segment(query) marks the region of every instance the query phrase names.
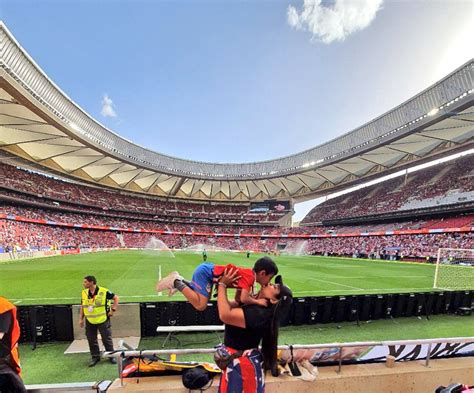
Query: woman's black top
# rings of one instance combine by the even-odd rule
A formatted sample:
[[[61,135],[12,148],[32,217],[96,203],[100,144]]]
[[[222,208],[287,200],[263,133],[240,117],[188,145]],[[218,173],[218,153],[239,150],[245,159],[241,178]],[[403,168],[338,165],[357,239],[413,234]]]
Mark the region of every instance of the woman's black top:
[[[227,346],[237,350],[244,350],[258,347],[270,323],[272,316],[272,307],[265,307],[258,305],[249,305],[242,307],[244,314],[246,328],[241,328],[226,324],[225,326],[224,343]]]

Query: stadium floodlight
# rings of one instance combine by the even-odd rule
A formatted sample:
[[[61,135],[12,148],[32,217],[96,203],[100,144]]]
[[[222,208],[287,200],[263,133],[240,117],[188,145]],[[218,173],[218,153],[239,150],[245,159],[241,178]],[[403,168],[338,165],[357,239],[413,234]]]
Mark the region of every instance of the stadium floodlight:
[[[433,109],[427,113],[428,116],[432,116],[439,112],[439,109],[437,108],[435,108]]]
[[[470,290],[474,289],[474,249],[464,249],[440,248],[438,251],[433,288],[437,289],[458,290],[466,289]]]

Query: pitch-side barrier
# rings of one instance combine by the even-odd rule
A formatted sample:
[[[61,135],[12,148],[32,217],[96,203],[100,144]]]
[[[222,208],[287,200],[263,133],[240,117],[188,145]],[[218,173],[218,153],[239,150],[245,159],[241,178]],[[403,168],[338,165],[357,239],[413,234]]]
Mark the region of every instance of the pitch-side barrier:
[[[416,340],[377,341],[304,345],[279,345],[280,357],[287,360],[296,361],[307,359],[320,366],[337,364],[337,374],[342,373],[344,364],[352,364],[378,362],[386,362],[389,355],[396,361],[424,360],[424,366],[429,367],[431,360],[449,357],[466,356],[474,356],[474,337],[457,337],[453,338],[424,339]],[[122,386],[124,386],[123,375],[124,362],[127,358],[151,356],[203,354],[211,354],[216,350],[212,348],[188,349],[132,350],[128,350],[129,346],[124,344],[125,350],[106,352],[102,356],[109,358],[116,358],[118,366],[118,377]]]

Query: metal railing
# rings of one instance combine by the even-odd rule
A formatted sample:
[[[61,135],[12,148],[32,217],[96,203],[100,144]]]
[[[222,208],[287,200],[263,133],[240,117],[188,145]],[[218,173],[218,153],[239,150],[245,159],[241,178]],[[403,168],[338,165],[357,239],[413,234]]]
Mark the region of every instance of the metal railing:
[[[341,374],[343,365],[342,351],[344,348],[359,347],[391,346],[408,345],[419,345],[428,344],[428,350],[425,359],[425,366],[428,367],[430,362],[432,345],[436,344],[465,343],[474,343],[474,337],[454,337],[452,338],[422,339],[408,340],[372,341],[341,343],[334,343],[303,345],[298,344],[292,345],[279,345],[277,349],[282,350],[315,349],[338,348],[339,352],[337,363],[337,372]],[[130,347],[126,342],[121,341],[119,345],[123,348],[112,352],[104,352],[103,357],[110,358],[116,358],[118,366],[118,373],[123,386],[123,360],[128,357],[175,355],[206,354],[211,354],[215,352],[215,348],[180,349],[140,350]]]

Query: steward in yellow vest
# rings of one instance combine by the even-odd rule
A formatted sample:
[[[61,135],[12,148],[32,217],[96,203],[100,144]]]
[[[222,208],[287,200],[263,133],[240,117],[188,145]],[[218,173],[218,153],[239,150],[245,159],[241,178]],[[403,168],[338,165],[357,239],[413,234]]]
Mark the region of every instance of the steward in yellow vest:
[[[97,287],[98,290],[96,294],[89,298],[89,289],[85,289],[82,291],[81,302],[83,312],[85,317],[89,323],[94,324],[98,324],[102,323],[106,321],[108,317],[108,301],[106,297],[108,289],[103,287]]]
[[[88,367],[94,367],[100,360],[100,351],[97,336],[99,331],[106,351],[114,351],[112,338],[111,323],[110,319],[117,309],[119,300],[118,296],[114,294],[104,287],[99,287],[94,276],[86,276],[83,281],[83,290],[81,294],[81,306],[79,323],[80,327],[84,327],[85,321],[86,334],[92,359]],[[111,357],[109,361],[114,364],[117,362]]]

